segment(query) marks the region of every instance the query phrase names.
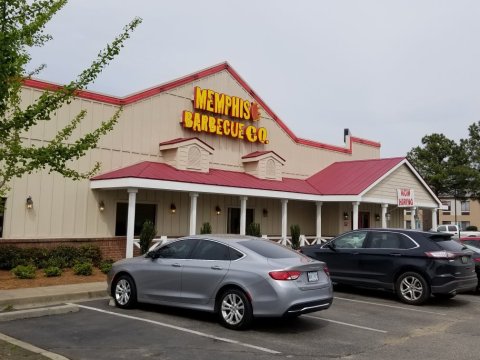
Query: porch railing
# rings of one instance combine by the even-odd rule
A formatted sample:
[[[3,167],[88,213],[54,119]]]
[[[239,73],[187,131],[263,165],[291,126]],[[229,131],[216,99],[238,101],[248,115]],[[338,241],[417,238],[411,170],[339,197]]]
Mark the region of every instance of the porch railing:
[[[317,238],[316,236],[312,236],[300,235],[300,246],[312,245],[317,244],[321,244],[327,242],[332,237],[323,237]],[[270,240],[281,244],[287,246],[292,246],[291,237],[283,238],[280,236],[274,236],[262,235],[262,238]],[[173,237],[169,239],[167,236],[164,235],[154,239],[153,238],[151,248],[150,246],[149,251],[155,248],[158,244],[162,244],[168,241],[178,237]],[[134,239],[133,244],[138,248],[140,248],[140,244],[139,239]]]

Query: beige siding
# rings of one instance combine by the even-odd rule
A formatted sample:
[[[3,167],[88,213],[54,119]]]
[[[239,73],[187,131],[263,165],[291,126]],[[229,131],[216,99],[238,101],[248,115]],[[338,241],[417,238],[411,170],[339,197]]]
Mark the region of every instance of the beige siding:
[[[89,171],[97,161],[101,161],[101,172],[111,171],[143,161],[173,161],[168,152],[159,152],[159,143],[176,138],[197,137],[214,148],[213,155],[207,155],[202,149],[202,167],[218,168],[228,170],[245,171],[241,157],[255,151],[272,150],[286,160],[284,166],[279,166],[278,177],[306,178],[335,161],[379,158],[379,148],[354,143],[352,155],[314,147],[296,144],[276,122],[262,109],[262,119],[254,125],[267,128],[270,141],[268,145],[254,144],[224,136],[196,133],[184,130],[180,124],[183,110],[192,110],[193,88],[199,86],[246,99],[254,100],[226,70],[210,76],[129,105],[125,107],[115,128],[101,139],[97,149],[89,151],[85,157],[73,163],[72,167],[81,171]],[[90,191],[88,179],[75,182],[45,171],[25,176],[12,182],[6,207],[3,234],[4,238],[110,236],[114,234],[116,202],[128,200],[126,191]],[[84,99],[76,99],[53,115],[51,121],[43,122],[29,130],[24,136],[25,143],[40,146],[50,140],[82,110],[87,110],[87,115],[72,136],[73,141],[96,128],[118,110],[117,106]],[[139,191],[138,200],[157,204],[157,222],[160,234],[175,235],[188,233],[188,222],[190,198],[187,193],[146,192]],[[197,224],[197,231],[205,219],[210,219],[215,232],[225,232],[228,206],[239,206],[239,198],[209,195],[200,197]],[[255,208],[255,221],[261,224],[262,232],[279,235],[281,231],[281,208],[279,199],[248,199],[248,206]],[[289,202],[289,225],[299,223],[303,233],[313,235],[315,231],[315,204],[306,202]],[[21,103],[26,106],[41,95],[40,90],[25,87]],[[330,225],[337,223],[340,210],[335,213],[328,211],[324,223],[327,233],[339,232]],[[25,209],[25,200],[28,195],[32,195],[34,207],[30,212]],[[168,211],[170,202],[176,202],[178,211],[174,216]],[[213,208],[218,204],[222,209],[222,214],[213,216]],[[107,206],[102,214],[98,209],[98,203],[101,199]],[[424,196],[416,183],[416,195],[418,199]],[[265,172],[263,163],[255,170],[256,174]],[[296,119],[283,119],[286,124],[292,124]],[[268,217],[263,216],[263,208],[268,208]],[[186,154],[181,153],[179,158],[186,161]],[[335,208],[336,205],[328,205],[326,209]]]
[[[414,189],[415,203],[419,206],[434,207],[438,206],[435,200],[425,188],[423,185],[408,168],[406,165],[403,165],[378,184],[363,197],[366,199],[375,199],[376,202],[379,199],[384,199],[386,203],[397,204],[397,189],[402,188]]]

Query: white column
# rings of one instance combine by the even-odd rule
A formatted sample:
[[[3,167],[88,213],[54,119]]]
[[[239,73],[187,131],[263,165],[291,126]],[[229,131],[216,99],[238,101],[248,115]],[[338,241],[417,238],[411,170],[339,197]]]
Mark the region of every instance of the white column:
[[[432,209],[432,228],[436,230],[437,226],[438,226],[437,219],[437,209]]]
[[[323,203],[321,202],[316,202],[316,238],[319,239],[321,238],[322,229],[321,228],[322,207]]]
[[[287,206],[288,200],[286,199],[281,199],[282,215],[282,223],[281,236],[282,240],[281,240],[284,245],[287,245]]]
[[[133,246],[134,232],[135,216],[136,194],[138,191],[138,189],[134,188],[127,189],[129,196],[128,204],[127,227],[127,233],[126,254],[126,258],[133,258]]]
[[[381,204],[382,211],[381,212],[381,227],[383,228],[387,228],[387,221],[386,216],[387,212],[388,204]]]
[[[360,202],[354,202],[352,203],[353,207],[353,230],[359,229],[358,228],[358,218],[359,208]]]
[[[411,210],[411,229],[415,229],[416,228],[415,217],[416,211],[416,207],[412,207]]]
[[[246,208],[248,197],[244,196],[241,196],[240,198],[241,202],[240,215],[240,235],[245,235],[246,233]]]
[[[190,193],[190,218],[189,231],[189,235],[195,235],[196,231],[196,227],[197,207],[197,203],[198,193]]]

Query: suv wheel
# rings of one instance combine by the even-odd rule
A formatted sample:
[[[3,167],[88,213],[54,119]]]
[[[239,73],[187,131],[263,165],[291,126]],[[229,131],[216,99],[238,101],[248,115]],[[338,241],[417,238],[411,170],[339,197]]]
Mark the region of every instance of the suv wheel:
[[[430,296],[430,288],[423,276],[415,272],[405,272],[398,278],[395,286],[397,295],[400,299],[402,301],[408,304],[417,305],[422,304],[427,301]]]

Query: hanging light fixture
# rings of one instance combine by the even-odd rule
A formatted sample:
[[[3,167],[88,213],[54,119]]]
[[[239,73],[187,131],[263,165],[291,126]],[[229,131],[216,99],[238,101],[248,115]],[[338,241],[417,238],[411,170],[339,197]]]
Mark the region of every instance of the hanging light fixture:
[[[26,208],[28,209],[32,209],[33,207],[33,201],[31,196],[28,196],[26,200]]]

